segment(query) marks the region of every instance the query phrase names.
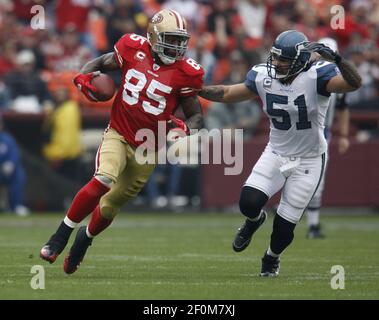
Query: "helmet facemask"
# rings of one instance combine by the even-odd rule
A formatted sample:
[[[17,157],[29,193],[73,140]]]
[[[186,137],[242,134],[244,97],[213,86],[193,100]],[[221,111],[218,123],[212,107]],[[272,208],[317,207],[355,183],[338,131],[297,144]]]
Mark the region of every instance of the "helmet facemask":
[[[271,78],[280,80],[282,82],[286,82],[291,79],[292,79],[301,72],[308,66],[311,55],[311,53],[304,48],[304,42],[296,46],[297,53],[295,57],[288,57],[282,54],[282,50],[275,47],[272,47],[266,63],[268,74]],[[274,60],[279,60],[284,62],[288,62],[288,66],[284,71],[282,66],[275,65]]]
[[[183,59],[186,52],[188,48],[188,44],[190,37],[186,32],[157,32],[157,39],[156,43],[152,46],[152,50],[157,54],[163,63],[169,65],[174,63],[178,60]]]

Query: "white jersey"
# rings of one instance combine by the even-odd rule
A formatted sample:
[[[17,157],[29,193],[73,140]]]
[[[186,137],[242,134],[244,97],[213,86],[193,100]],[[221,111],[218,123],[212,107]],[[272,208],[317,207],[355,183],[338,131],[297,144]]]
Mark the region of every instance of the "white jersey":
[[[326,86],[329,80],[340,72],[334,63],[320,61],[315,63],[296,77],[291,84],[286,85],[282,84],[279,80],[270,78],[267,71],[266,64],[260,64],[253,67],[247,75],[245,85],[260,97],[263,103],[263,109],[270,119],[270,132],[269,145],[273,151],[282,156],[307,157],[314,157],[323,154],[327,149],[327,144],[324,134],[325,117],[329,103],[330,95],[326,90]]]

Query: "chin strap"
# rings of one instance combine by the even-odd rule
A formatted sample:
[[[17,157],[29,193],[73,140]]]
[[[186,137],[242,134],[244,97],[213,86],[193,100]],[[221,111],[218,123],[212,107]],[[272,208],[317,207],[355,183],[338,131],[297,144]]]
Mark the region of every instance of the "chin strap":
[[[176,60],[175,59],[171,59],[164,56],[160,54],[158,54],[159,57],[162,62],[167,65],[170,65],[176,62]]]

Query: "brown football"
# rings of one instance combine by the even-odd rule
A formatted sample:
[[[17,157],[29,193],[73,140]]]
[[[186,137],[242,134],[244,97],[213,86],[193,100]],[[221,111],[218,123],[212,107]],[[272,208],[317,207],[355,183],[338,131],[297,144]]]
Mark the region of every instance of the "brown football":
[[[114,82],[111,77],[105,74],[101,73],[101,74],[97,76],[92,79],[91,84],[99,90],[96,92],[91,92],[97,99],[99,101],[106,101],[110,100],[113,96],[116,90],[116,87]]]

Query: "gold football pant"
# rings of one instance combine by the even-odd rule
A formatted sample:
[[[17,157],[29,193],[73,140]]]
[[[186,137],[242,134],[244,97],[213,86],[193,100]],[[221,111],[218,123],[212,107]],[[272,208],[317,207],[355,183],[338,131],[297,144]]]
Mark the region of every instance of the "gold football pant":
[[[100,175],[109,178],[114,183],[109,191],[101,197],[99,205],[101,214],[104,218],[113,219],[117,214],[122,206],[130,199],[136,196],[141,190],[149,178],[155,167],[155,164],[139,164],[135,158],[135,148],[126,142],[124,138],[115,130],[109,127],[104,134],[102,143],[99,148],[96,158],[96,170],[95,175]]]

